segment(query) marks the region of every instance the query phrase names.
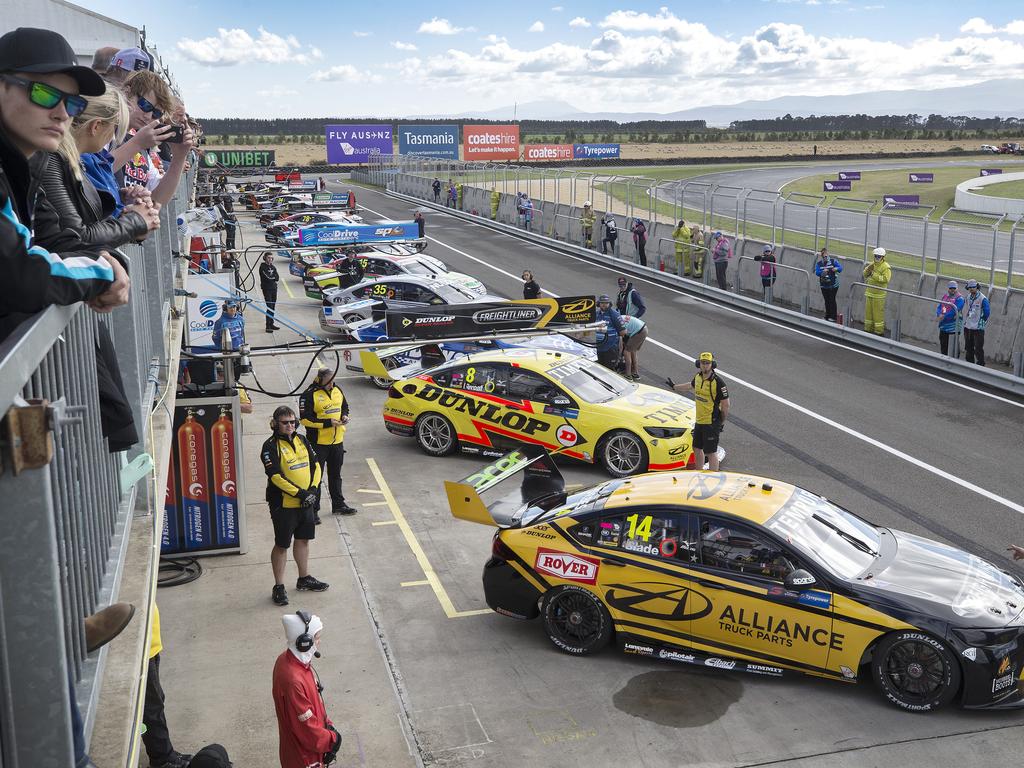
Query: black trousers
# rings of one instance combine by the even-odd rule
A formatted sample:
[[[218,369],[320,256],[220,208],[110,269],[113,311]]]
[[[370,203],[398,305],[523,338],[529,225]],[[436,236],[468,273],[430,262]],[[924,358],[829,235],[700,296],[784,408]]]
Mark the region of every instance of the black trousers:
[[[985,366],[984,349],[984,341],[985,331],[965,328],[964,331],[965,355],[966,362],[971,363],[975,363],[980,366]]]
[[[645,250],[646,241],[642,239],[637,241],[637,248],[639,263],[644,266],[647,266],[647,262]]]
[[[723,290],[727,290],[726,274],[728,263],[726,260],[723,260],[714,262],[717,283],[719,288]]]
[[[159,762],[170,756],[174,750],[170,738],[164,710],[165,698],[159,675],[160,653],[149,660],[143,712],[143,721],[147,729],[142,737],[150,762]]]
[[[838,286],[834,287],[827,287],[821,286],[821,292],[824,300],[825,308],[825,320],[837,321],[838,317],[836,297],[838,290]]]
[[[948,356],[949,352],[949,342],[951,337],[955,335],[941,330],[939,333],[940,351],[943,356]]]
[[[615,253],[615,248],[617,237],[610,238],[606,236],[602,241],[602,253],[607,253],[609,245],[613,256]]]
[[[345,451],[342,442],[334,445],[323,445],[319,444],[315,446],[318,461],[321,466],[321,471],[327,480],[328,489],[332,504],[332,510],[346,505],[342,490],[341,470],[343,465]]]
[[[266,325],[268,329],[274,325],[275,315],[275,311],[277,296],[277,287],[276,284],[271,287],[263,287],[262,291],[265,303],[267,304]]]

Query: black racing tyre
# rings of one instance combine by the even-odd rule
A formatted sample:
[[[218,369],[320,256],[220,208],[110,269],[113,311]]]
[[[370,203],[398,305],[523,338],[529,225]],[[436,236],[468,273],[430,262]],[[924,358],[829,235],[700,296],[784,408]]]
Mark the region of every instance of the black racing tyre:
[[[416,439],[422,450],[431,456],[444,456],[453,453],[459,444],[455,428],[447,418],[440,414],[431,411],[420,416],[416,421],[414,429]]]
[[[612,622],[608,611],[597,596],[585,588],[574,585],[563,585],[548,591],[543,597],[541,611],[545,632],[556,647],[566,653],[579,656],[592,654],[600,650],[609,642],[612,632]]]
[[[961,670],[956,657],[942,641],[928,634],[913,629],[890,633],[880,641],[873,653],[871,667],[875,682],[885,698],[899,708],[913,712],[931,712],[951,702],[960,688]]]
[[[369,378],[372,384],[379,389],[386,390],[390,388],[390,386],[394,384],[394,380],[390,378],[370,376]],[[391,370],[399,366],[398,362],[392,358],[386,358],[381,362],[386,370]]]
[[[601,440],[598,451],[598,459],[605,468],[608,473],[614,477],[622,477],[647,472],[649,461],[649,455],[644,441],[628,430],[613,430]]]

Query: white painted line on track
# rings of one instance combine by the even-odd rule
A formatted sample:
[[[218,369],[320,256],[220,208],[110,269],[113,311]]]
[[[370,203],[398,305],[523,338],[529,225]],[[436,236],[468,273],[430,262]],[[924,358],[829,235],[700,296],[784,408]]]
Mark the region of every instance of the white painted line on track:
[[[1024,514],[1024,506],[981,487],[970,481],[961,478],[867,435],[837,422],[723,370],[722,373],[731,381],[746,387],[823,424],[831,427],[930,473],[980,495],[1020,514]],[[516,280],[520,278],[462,250],[427,235],[426,239],[497,272]],[[670,353],[691,362],[696,359],[649,336],[648,341]],[[543,293],[555,297],[555,293],[542,289]],[[383,215],[366,207],[369,212]],[[923,373],[907,366],[903,366],[919,373]],[[674,289],[668,288],[666,290],[683,293]],[[807,334],[803,334],[813,338],[818,338]],[[941,377],[933,377],[945,381]]]

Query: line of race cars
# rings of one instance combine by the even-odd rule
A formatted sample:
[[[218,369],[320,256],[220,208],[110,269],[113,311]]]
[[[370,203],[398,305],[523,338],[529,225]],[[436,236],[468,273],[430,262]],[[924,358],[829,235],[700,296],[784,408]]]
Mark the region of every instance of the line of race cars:
[[[388,391],[381,415],[392,434],[414,437],[424,453],[439,457],[461,450],[497,459],[465,480],[445,483],[452,515],[496,528],[483,576],[484,597],[494,612],[520,619],[539,619],[554,646],[576,657],[596,652],[613,640],[628,654],[776,677],[798,672],[848,682],[871,677],[886,700],[906,711],[927,712],[955,701],[971,709],[1024,707],[1024,580],[965,551],[870,522],[808,490],[767,477],[740,472],[693,472],[694,402],[671,392],[627,380],[598,364],[592,347],[568,336],[422,342],[358,356],[344,351],[346,365]],[[423,241],[281,251],[311,298],[321,301],[321,328],[339,339],[388,340],[382,308],[418,310],[503,301],[425,254]],[[601,465],[614,478],[568,494],[554,454]],[[522,473],[521,487],[509,495],[495,494],[498,484]],[[268,222],[268,240],[279,245],[291,241],[275,224]],[[296,219],[300,226],[339,221]],[[431,274],[403,267],[412,259]]]

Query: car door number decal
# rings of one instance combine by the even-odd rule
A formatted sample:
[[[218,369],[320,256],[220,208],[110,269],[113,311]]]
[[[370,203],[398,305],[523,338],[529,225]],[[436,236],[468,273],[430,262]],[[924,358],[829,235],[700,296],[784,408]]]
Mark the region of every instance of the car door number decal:
[[[639,538],[646,542],[649,541],[651,534],[652,518],[649,514],[640,519],[638,514],[634,513],[626,518],[629,526],[627,537],[631,539]]]

